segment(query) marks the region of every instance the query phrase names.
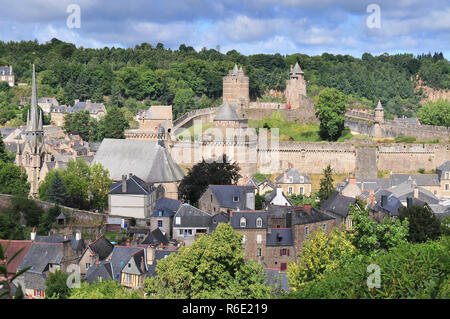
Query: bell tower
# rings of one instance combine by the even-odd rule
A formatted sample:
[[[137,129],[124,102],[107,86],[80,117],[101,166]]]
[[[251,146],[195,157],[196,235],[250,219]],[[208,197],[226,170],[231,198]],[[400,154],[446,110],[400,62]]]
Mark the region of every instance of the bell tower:
[[[28,176],[28,182],[31,184],[29,197],[36,198],[38,194],[39,181],[40,172],[45,161],[49,160],[49,155],[45,150],[42,111],[38,113],[35,74],[35,66],[33,63],[31,105],[27,115],[27,125],[25,133],[25,143],[18,145],[18,149],[16,157],[16,164],[21,166],[24,169]]]

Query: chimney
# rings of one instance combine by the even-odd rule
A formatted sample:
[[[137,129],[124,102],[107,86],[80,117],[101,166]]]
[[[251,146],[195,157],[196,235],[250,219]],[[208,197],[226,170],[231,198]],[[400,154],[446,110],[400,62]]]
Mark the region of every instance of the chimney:
[[[81,232],[79,231],[78,230],[75,234],[75,239],[76,241],[81,240]]]
[[[31,239],[31,241],[34,241],[36,237],[36,234],[35,227],[34,227],[31,233],[31,237],[30,235]]]
[[[312,205],[308,204],[304,204],[303,206],[304,210],[309,214],[307,215],[311,215],[311,213]]]
[[[86,105],[90,105],[91,104],[91,100],[89,99],[86,100]]]
[[[381,207],[385,207],[387,204],[387,195],[381,195]]]
[[[154,259],[155,255],[155,249],[149,245],[148,245],[146,249],[147,251],[147,264],[149,265],[153,264]]]
[[[415,186],[414,189],[414,197],[415,199],[419,199],[419,191],[417,186]]]
[[[122,193],[126,193],[127,191],[127,177],[126,175],[122,175]]]
[[[409,208],[413,206],[413,198],[409,197],[407,197],[407,208]]]
[[[349,180],[349,184],[355,184],[356,186],[356,178],[355,177],[351,177]]]

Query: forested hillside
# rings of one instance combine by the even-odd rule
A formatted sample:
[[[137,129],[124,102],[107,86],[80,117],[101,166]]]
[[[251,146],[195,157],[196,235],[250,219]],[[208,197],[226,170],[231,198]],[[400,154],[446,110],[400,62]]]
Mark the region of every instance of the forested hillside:
[[[31,64],[35,63],[38,74],[39,96],[56,96],[60,104],[73,104],[74,99],[90,99],[95,102],[105,102],[109,105],[125,106],[131,113],[146,107],[136,101],[144,101],[147,106],[153,104],[173,104],[175,118],[192,109],[217,105],[221,102],[222,88],[222,78],[235,63],[241,65],[250,79],[250,99],[261,97],[267,89],[284,90],[290,67],[298,61],[305,74],[308,85],[308,95],[314,98],[323,87],[333,87],[350,96],[349,101],[361,102],[373,107],[379,99],[383,103],[388,117],[416,114],[419,108],[420,93],[414,91],[416,79],[421,78],[424,84],[437,89],[450,88],[450,65],[441,53],[414,56],[410,54],[372,56],[367,52],[360,58],[325,53],[319,56],[299,54],[284,56],[280,54],[258,54],[245,56],[234,50],[224,53],[211,49],[197,52],[191,47],[181,45],[178,50],[165,49],[161,42],[155,46],[145,43],[129,49],[116,48],[90,49],[53,39],[43,45],[35,41],[0,42],[0,65],[13,65],[17,83],[31,81]],[[20,122],[17,111],[20,97],[29,95],[29,88],[17,87],[11,89],[0,84],[0,116],[3,124],[10,120]],[[109,96],[108,101],[104,101],[104,96]]]

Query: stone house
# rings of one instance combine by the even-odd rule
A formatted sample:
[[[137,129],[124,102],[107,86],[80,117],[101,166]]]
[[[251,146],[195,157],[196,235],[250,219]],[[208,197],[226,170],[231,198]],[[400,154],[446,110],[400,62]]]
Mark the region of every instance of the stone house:
[[[40,97],[37,102],[39,107],[40,107],[45,114],[50,114],[53,107],[55,107],[59,106],[59,102],[57,101],[55,97]]]
[[[161,228],[156,228],[148,234],[140,244],[142,245],[161,246],[159,245],[166,246],[169,244],[169,240],[165,234],[159,229]]]
[[[252,186],[256,188],[257,192],[257,194],[262,195],[268,192],[272,192],[276,187],[276,185],[271,181],[267,178],[260,182],[257,181],[256,178],[252,177],[252,178],[245,181],[244,185],[248,186]]]
[[[342,223],[344,223],[346,229],[352,229],[352,223],[350,213],[350,205],[355,204],[356,202],[356,198],[347,197],[342,195],[335,191],[325,202],[323,202],[321,206],[321,210],[326,214],[336,219],[336,226]]]
[[[94,241],[88,244],[86,248],[82,254],[78,263],[80,270],[81,275],[86,276],[90,268],[100,262],[104,261],[110,254],[113,251],[114,247],[110,241],[102,235]]]
[[[51,122],[58,126],[64,126],[64,116],[69,113],[74,113],[82,111],[88,111],[91,118],[96,119],[94,120],[99,120],[107,114],[106,106],[102,103],[93,103],[89,99],[84,102],[81,102],[76,98],[73,106],[68,106],[64,105],[58,106],[54,106],[51,112]]]
[[[311,192],[311,182],[309,176],[304,174],[299,173],[294,167],[289,168],[276,178],[275,180],[277,187],[281,187],[287,196],[295,194],[298,195],[310,196]]]
[[[129,176],[123,174],[121,182],[112,183],[110,192],[108,194],[108,210],[111,215],[137,219],[145,223],[145,220],[149,221],[150,216],[154,209],[157,198],[156,190],[155,186],[151,183],[146,182],[134,175],[130,174]]]
[[[385,217],[389,217],[395,219],[398,215],[399,211],[404,207],[400,200],[390,192],[386,190],[380,190],[372,195],[368,203],[369,212],[371,219],[380,222],[382,222]]]
[[[213,215],[210,213],[194,207],[188,204],[183,203],[178,209],[174,216],[173,228],[172,232],[173,236],[173,239],[183,243],[188,246],[192,244],[197,237],[203,234],[208,234],[210,229],[211,221]]]
[[[251,186],[225,185],[210,185],[201,196],[199,200],[199,209],[214,214],[220,212],[244,210],[255,210],[255,187]]]
[[[296,257],[294,245],[293,230],[292,228],[272,228],[267,228],[266,245],[266,256],[264,261],[265,267],[270,268],[279,268],[281,272],[286,270],[288,263],[296,261]]]
[[[448,161],[436,168],[436,172],[439,178],[440,186],[440,197],[448,199],[450,199],[450,161]]]
[[[172,231],[173,217],[178,209],[182,203],[180,201],[170,198],[162,197],[157,200],[155,206],[152,213],[150,217],[150,229],[152,230],[159,229],[170,238],[173,236]]]
[[[47,243],[33,242],[30,246],[27,252],[17,268],[18,271],[30,266],[31,268],[19,277],[17,279],[16,286],[20,284],[24,293],[25,297],[32,298],[41,298],[45,297],[45,284],[48,279],[49,273],[54,273],[57,269],[62,272],[66,272],[69,265],[73,264],[77,264],[78,260],[76,253],[71,247],[71,241],[67,239],[62,242],[52,243]]]
[[[263,264],[266,257],[266,245],[267,221],[267,212],[263,210],[261,211],[256,211],[238,211],[230,213],[230,223],[233,229],[242,235],[243,235],[242,242],[246,260],[255,260],[262,264]]]

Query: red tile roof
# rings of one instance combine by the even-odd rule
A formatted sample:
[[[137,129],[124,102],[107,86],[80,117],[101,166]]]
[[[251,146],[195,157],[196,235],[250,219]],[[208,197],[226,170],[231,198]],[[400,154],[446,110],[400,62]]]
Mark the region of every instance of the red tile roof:
[[[7,246],[8,246],[6,252],[7,259],[13,256],[19,249],[23,248],[23,249],[14,259],[7,267],[7,270],[9,274],[14,274],[17,272],[17,268],[26,254],[32,242],[33,241],[27,240],[0,240],[0,243],[2,246],[4,250]],[[10,242],[9,247],[8,242]]]

